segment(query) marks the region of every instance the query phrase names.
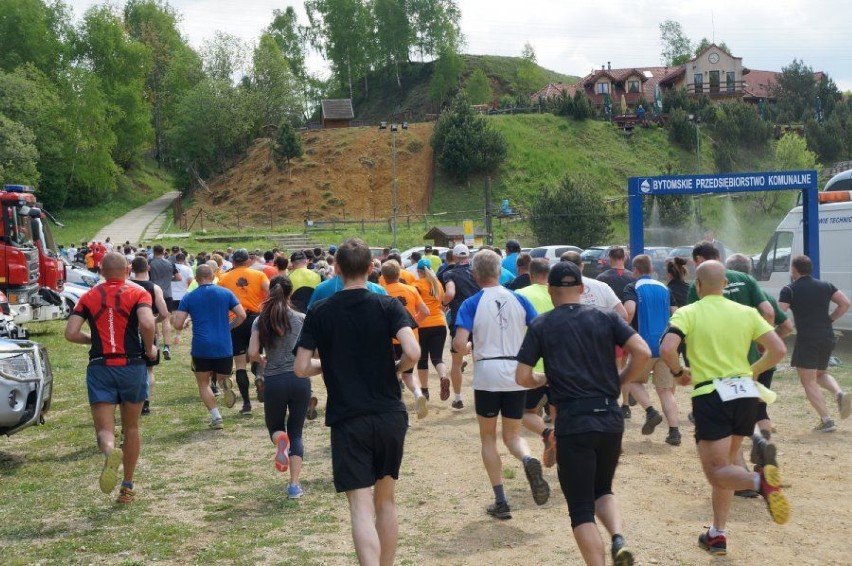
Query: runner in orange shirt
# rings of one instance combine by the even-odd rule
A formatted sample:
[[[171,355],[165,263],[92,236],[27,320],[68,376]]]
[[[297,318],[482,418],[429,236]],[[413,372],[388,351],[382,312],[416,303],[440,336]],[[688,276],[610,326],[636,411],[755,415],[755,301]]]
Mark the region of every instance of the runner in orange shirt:
[[[389,295],[398,299],[418,324],[430,315],[430,311],[421,297],[419,292],[413,287],[399,282],[401,270],[400,264],[395,260],[388,260],[382,266],[382,274],[383,286]],[[415,383],[413,376],[413,367],[402,374],[402,380],[414,395],[419,420],[423,418],[428,414],[427,398],[423,394],[419,385]],[[393,339],[394,349],[398,360],[403,353],[401,346],[397,340]],[[418,337],[418,329],[414,329],[415,337]]]
[[[240,414],[250,415],[252,410],[251,402],[249,396],[249,382],[246,368],[247,364],[246,355],[251,335],[252,324],[260,312],[262,303],[266,299],[269,289],[269,278],[261,271],[252,269],[248,251],[244,249],[238,249],[233,253],[232,258],[234,268],[220,276],[219,285],[231,290],[235,295],[246,312],[247,316],[244,322],[231,330],[231,336],[236,378],[237,384],[243,399],[243,405]],[[262,378],[256,376],[255,383],[259,402],[263,402],[263,383]]]
[[[421,349],[421,357],[417,365],[420,385],[423,395],[429,400],[428,383],[428,363],[430,358],[440,378],[440,400],[445,401],[449,398],[450,390],[450,381],[447,375],[447,370],[442,358],[447,335],[447,326],[441,303],[444,293],[443,287],[432,270],[431,261],[426,257],[417,262],[418,279],[414,285],[431,313],[419,323],[419,338]]]

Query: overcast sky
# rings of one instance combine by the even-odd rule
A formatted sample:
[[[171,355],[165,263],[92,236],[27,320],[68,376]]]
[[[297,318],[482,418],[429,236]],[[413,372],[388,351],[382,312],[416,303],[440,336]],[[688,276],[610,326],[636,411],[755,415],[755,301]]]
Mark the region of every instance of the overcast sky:
[[[600,2],[578,2],[563,0],[457,0],[462,12],[461,28],[467,42],[464,52],[476,54],[519,55],[526,41],[532,43],[541,66],[567,74],[582,76],[610,60],[613,67],[651,66],[660,64],[659,23],[667,19],[679,21],[690,38],[696,42],[703,37],[725,42],[746,67],[764,70],[779,70],[797,57],[816,70],[826,71],[842,90],[852,90],[852,4],[847,0],[727,0],[685,2],[681,0],[611,0]],[[196,48],[216,30],[232,33],[252,44],[271,20],[273,10],[292,5],[304,16],[303,2],[263,0],[170,0],[183,17],[181,29]],[[104,3],[88,0],[67,0],[78,18],[90,5]],[[327,68],[317,55],[309,61],[314,70],[328,75]]]

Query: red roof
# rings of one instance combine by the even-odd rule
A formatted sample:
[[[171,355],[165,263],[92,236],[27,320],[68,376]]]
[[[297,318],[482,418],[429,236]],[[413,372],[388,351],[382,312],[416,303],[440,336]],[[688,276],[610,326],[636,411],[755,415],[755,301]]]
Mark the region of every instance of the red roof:
[[[577,90],[577,85],[568,85],[560,83],[550,83],[533,94],[531,97],[532,102],[537,102],[540,98],[545,100],[562,96],[562,92],[565,92],[571,98]]]
[[[630,76],[634,75],[639,76],[642,82],[640,91],[647,101],[653,101],[656,87],[671,69],[668,67],[632,67],[630,68],[604,69],[595,71],[586,76],[581,82],[582,85],[586,85],[591,88],[598,79],[603,76],[609,77],[616,84],[625,82]],[[618,90],[626,90],[626,83]],[[628,102],[630,103],[630,96],[628,96]]]

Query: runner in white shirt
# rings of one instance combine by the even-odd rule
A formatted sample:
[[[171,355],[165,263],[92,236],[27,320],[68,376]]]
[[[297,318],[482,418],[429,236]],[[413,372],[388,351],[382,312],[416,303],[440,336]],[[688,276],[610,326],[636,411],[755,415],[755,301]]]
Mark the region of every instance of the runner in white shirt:
[[[189,286],[193,280],[193,273],[191,268],[186,262],[186,256],[182,252],[175,255],[175,266],[180,279],[173,280],[171,283],[171,299],[172,304],[170,308],[170,312],[177,313],[180,302],[186,294]],[[180,331],[176,331],[175,336],[175,343],[179,342],[180,338]]]

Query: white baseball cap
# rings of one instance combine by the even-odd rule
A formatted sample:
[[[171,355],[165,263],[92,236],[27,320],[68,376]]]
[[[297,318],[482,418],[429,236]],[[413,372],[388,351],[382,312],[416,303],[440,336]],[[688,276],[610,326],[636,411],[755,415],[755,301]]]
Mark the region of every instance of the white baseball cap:
[[[453,249],[453,257],[465,257],[469,256],[469,250],[467,246],[463,244],[457,244]]]

